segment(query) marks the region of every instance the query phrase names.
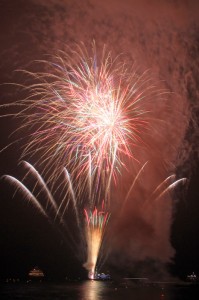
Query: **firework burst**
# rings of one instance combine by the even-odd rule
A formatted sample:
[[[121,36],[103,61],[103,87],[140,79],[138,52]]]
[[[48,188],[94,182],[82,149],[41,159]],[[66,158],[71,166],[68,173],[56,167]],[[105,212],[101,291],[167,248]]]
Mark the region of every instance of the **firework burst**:
[[[76,188],[85,189],[85,174],[90,174],[95,185],[96,191],[102,187],[108,191],[112,180],[117,174],[124,162],[123,157],[129,157],[135,159],[134,150],[136,146],[144,143],[142,139],[142,132],[148,130],[150,113],[145,103],[155,99],[161,94],[153,84],[146,72],[139,77],[134,69],[129,67],[118,58],[113,59],[110,52],[105,48],[98,54],[94,43],[91,56],[83,45],[75,51],[70,50],[68,54],[62,54],[58,57],[54,58],[54,62],[44,62],[48,69],[48,73],[26,73],[34,78],[35,83],[28,87],[29,96],[24,100],[20,102],[21,109],[18,115],[24,119],[22,127],[30,132],[30,141],[24,149],[22,157],[37,155],[38,163],[45,165],[43,172],[50,174],[49,180],[53,181],[64,165],[69,170],[72,177],[79,182]]]

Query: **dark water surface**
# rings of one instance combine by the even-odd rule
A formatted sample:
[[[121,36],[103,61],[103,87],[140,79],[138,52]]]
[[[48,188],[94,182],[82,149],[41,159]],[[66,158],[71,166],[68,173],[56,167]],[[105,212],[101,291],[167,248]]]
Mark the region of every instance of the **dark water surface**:
[[[199,300],[199,286],[183,285],[178,286],[174,285],[162,284],[146,286],[128,286],[109,282],[93,281],[83,281],[85,282],[71,283],[61,283],[57,284],[51,283],[29,283],[1,284],[0,297],[1,300],[25,299],[42,300],[81,300],[147,300]]]

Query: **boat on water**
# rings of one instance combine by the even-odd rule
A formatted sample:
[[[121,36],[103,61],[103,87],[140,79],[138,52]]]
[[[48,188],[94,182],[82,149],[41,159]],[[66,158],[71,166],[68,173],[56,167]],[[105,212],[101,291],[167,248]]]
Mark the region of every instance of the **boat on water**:
[[[35,267],[29,271],[28,276],[30,280],[37,280],[41,281],[44,277],[45,276],[43,271],[39,268],[37,266]]]
[[[91,280],[97,280],[101,281],[100,280],[102,281],[109,280],[111,279],[110,274],[101,273],[95,272],[96,273],[90,272],[89,271],[88,278]]]
[[[186,281],[188,282],[195,283],[199,283],[199,278],[193,271],[192,274],[188,275],[187,274]]]
[[[95,280],[100,280],[105,281],[106,280],[110,280],[111,278],[109,274],[102,273],[98,273],[98,275],[97,273],[94,279]]]

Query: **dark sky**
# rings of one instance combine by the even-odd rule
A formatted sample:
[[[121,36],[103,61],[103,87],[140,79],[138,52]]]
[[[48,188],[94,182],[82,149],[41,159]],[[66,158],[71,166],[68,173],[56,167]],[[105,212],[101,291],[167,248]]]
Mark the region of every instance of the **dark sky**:
[[[148,69],[162,82],[163,86],[173,94],[169,108],[170,113],[166,115],[167,128],[162,128],[160,143],[153,136],[150,154],[144,152],[142,160],[149,159],[152,163],[135,194],[135,199],[128,207],[125,219],[119,220],[117,225],[112,224],[114,233],[112,255],[108,262],[114,268],[124,268],[130,264],[129,272],[138,272],[137,263],[144,261],[146,270],[152,260],[163,263],[173,262],[172,271],[177,275],[184,276],[188,273],[194,271],[199,274],[199,242],[198,238],[199,226],[199,191],[198,184],[199,172],[198,149],[198,131],[199,41],[198,37],[199,31],[198,19],[199,15],[199,6],[195,0],[150,1],[118,0],[101,1],[93,0],[77,1],[71,0],[0,0],[0,83],[25,83],[26,76],[14,71],[18,69],[27,69],[40,72],[39,66],[32,61],[46,58],[45,54],[51,54],[81,41],[89,45],[94,38],[99,47],[106,43],[114,55],[122,53],[130,60],[135,61],[142,73]],[[36,264],[40,266],[49,274],[64,275],[82,273],[81,264],[61,235],[35,210],[22,199],[19,192],[13,197],[14,189],[1,179],[0,186],[0,254],[1,276],[21,276]],[[162,158],[173,165],[172,172],[176,172],[178,177],[188,177],[187,187],[178,187],[172,201],[169,197],[168,204],[162,204],[157,207],[153,204],[143,211],[138,201],[139,196],[145,199],[160,176],[164,178],[169,175],[168,166],[162,171],[161,166]],[[0,154],[0,175],[9,174],[21,179],[24,175],[22,167],[18,165],[23,145],[22,141],[14,144]],[[1,133],[0,148],[4,148],[8,144],[20,137],[20,133],[10,136],[13,131],[20,125],[20,121],[9,117],[0,118],[0,127]],[[23,93],[16,86],[0,85],[0,98],[1,104],[13,102],[24,97]],[[127,190],[131,181],[124,172],[119,194],[115,188],[113,195],[124,197],[123,193]],[[165,106],[154,108],[154,116],[158,114],[164,115]],[[1,108],[0,114],[3,115],[12,111]],[[152,212],[158,220],[155,225],[151,219]],[[158,148],[158,158],[151,150]],[[186,114],[188,105],[190,109],[190,115]]]

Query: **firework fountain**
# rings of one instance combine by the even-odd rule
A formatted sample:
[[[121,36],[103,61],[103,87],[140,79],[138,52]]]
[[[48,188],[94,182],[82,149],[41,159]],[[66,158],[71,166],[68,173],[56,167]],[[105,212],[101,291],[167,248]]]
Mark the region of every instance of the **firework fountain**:
[[[84,264],[85,268],[89,270],[89,278],[94,279],[95,277],[95,269],[100,249],[103,239],[103,237],[106,225],[107,225],[109,216],[108,212],[104,212],[103,210],[99,211],[95,207],[94,211],[90,211],[84,210],[84,211],[86,218],[87,223],[86,230],[86,237],[88,248],[87,258],[87,262]]]
[[[147,72],[138,76],[136,69],[121,61],[121,56],[114,59],[105,47],[98,53],[94,42],[91,53],[82,45],[76,47],[76,52],[70,49],[53,58],[53,62],[42,61],[48,70],[48,72],[34,74],[26,71],[26,75],[34,79],[34,83],[28,87],[24,87],[29,93],[28,97],[18,103],[20,109],[17,116],[24,119],[20,130],[29,130],[29,141],[24,148],[21,158],[35,156],[38,165],[42,166],[42,174],[48,175],[48,183],[54,185],[60,173],[64,170],[65,177],[68,183],[68,198],[73,202],[78,226],[81,227],[80,210],[84,211],[84,223],[87,247],[87,260],[84,265],[89,272],[89,277],[94,278],[95,270],[107,223],[110,215],[111,199],[111,186],[117,183],[118,177],[122,168],[127,168],[126,157],[132,162],[138,161],[133,149],[146,146],[143,133],[150,132],[152,116],[150,111],[155,99],[162,102],[167,92],[158,90]],[[65,212],[69,202],[64,200],[58,208],[48,189],[44,188],[52,207],[61,221],[64,217],[59,213],[63,207]],[[41,212],[45,215],[46,213],[35,198],[31,196],[28,190],[21,186],[29,199],[31,198]],[[41,184],[45,186],[41,176],[29,164],[29,169],[36,174]]]

